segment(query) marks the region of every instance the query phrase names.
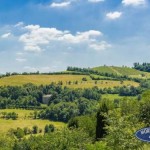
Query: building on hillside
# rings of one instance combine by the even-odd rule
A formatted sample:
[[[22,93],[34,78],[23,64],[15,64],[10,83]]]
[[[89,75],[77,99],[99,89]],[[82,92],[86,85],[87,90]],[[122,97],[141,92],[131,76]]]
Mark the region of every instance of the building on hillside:
[[[42,100],[43,104],[48,104],[49,101],[51,96],[53,95],[50,94],[48,95],[43,95]]]

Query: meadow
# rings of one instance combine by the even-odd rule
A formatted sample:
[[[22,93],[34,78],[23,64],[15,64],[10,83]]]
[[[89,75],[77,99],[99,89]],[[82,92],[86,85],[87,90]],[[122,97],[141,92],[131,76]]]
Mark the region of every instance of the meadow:
[[[41,129],[42,129],[43,132],[44,130],[45,125],[53,124],[57,129],[61,128],[65,126],[65,123],[60,122],[56,122],[48,120],[35,119],[31,119],[29,116],[34,112],[34,110],[30,110],[16,109],[0,109],[0,113],[3,112],[14,112],[18,114],[18,119],[16,120],[8,119],[10,120],[2,119],[1,117],[0,122],[0,133],[7,133],[11,128],[16,129],[18,127],[22,128],[27,127],[31,129],[32,129],[33,126],[36,125]]]
[[[136,87],[140,85],[139,84],[133,81],[124,81],[122,84],[120,81],[106,80],[100,80],[95,83],[96,82],[89,77],[91,76],[85,75],[14,75],[16,76],[5,77],[0,79],[0,86],[20,86],[24,84],[31,83],[36,84],[34,85],[39,85],[44,84],[42,85],[47,85],[53,82],[57,83],[60,81],[61,81],[63,82],[63,86],[66,86],[72,88],[91,88],[95,86],[97,86],[100,88],[105,88],[112,87],[110,88],[117,86],[131,86],[131,85]],[[83,78],[85,78],[88,80],[86,81],[82,81]],[[69,80],[72,83],[68,84]],[[77,82],[77,83],[74,82],[78,81]]]

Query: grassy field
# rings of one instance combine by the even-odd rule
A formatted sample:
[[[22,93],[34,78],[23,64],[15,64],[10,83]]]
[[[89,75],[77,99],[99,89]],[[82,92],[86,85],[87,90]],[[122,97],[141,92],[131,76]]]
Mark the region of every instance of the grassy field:
[[[46,85],[52,83],[50,82],[54,82],[58,83],[58,81],[63,81],[64,85],[66,82],[67,81],[72,81],[72,82],[77,80],[78,81],[82,81],[83,76],[84,77],[87,78],[88,81],[90,78],[89,76],[83,75],[14,75],[16,76],[12,76],[3,78],[0,79],[0,86],[9,85],[22,85],[28,83],[32,83],[38,85],[42,85],[40,84]]]
[[[109,66],[99,66],[101,67],[96,67],[92,69],[95,70],[96,70],[102,73],[111,73],[119,75],[126,75],[131,77],[142,78],[150,78],[150,73],[139,71],[135,69],[128,67],[123,67]],[[145,76],[142,76],[143,75]]]
[[[108,100],[120,99],[128,97],[129,98],[138,98],[135,96],[120,96],[117,94],[104,94],[103,93],[102,98],[110,99]]]
[[[28,83],[32,83],[38,85],[42,85],[40,84],[46,85],[52,83],[50,82],[54,82],[59,83],[57,82],[61,81],[63,82],[63,86],[67,86],[71,88],[90,88],[94,86],[98,86],[100,88],[104,88],[118,86],[124,86],[124,85],[128,86],[132,85],[136,87],[140,85],[139,84],[135,82],[131,81],[124,81],[122,85],[119,81],[103,80],[97,81],[97,84],[94,83],[96,82],[89,77],[91,76],[85,75],[15,75],[17,76],[13,76],[2,78],[0,80],[0,86],[11,85],[9,86],[22,85]],[[82,81],[82,78],[86,78],[88,80],[86,81]],[[67,84],[68,81],[71,81],[71,85]],[[76,83],[75,85],[75,81],[78,81],[77,85]]]
[[[126,67],[111,67],[114,69],[122,75],[129,75],[127,76],[134,75],[141,75],[142,73],[142,72],[132,68]]]
[[[34,112],[33,110],[29,110],[13,109],[4,109],[2,110],[1,108],[0,112],[16,112],[18,115],[18,119],[16,120],[12,120],[0,119],[0,133],[5,133],[10,129],[12,128],[15,129],[18,127],[22,128],[26,127],[31,128],[35,125],[36,125],[41,129],[44,131],[44,128],[46,124],[52,124],[57,128],[61,128],[65,126],[65,123],[59,122],[55,122],[47,120],[33,119],[31,119],[24,116],[26,116],[31,115],[29,114]]]
[[[118,87],[125,86],[130,86],[132,85],[136,87],[139,86],[139,83],[131,81],[125,81],[122,83],[119,81],[104,80],[97,81],[97,83],[96,85],[94,80],[93,82],[92,80],[90,81],[80,83],[82,82],[77,83],[79,84],[76,84],[66,85],[71,88],[90,88],[96,86],[100,88],[110,88],[108,87],[112,88],[116,86],[120,86]]]
[[[113,74],[117,74],[116,71],[111,68],[112,67],[106,66],[102,66],[93,68],[92,69],[102,73],[106,73]]]
[[[104,100],[105,98],[111,100],[123,98],[117,94],[103,94],[102,97]]]

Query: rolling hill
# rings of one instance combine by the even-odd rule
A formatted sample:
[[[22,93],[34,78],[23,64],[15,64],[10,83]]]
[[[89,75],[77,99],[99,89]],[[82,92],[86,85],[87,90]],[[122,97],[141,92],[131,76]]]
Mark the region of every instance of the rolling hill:
[[[101,73],[118,74],[116,75],[126,75],[130,77],[143,78],[150,78],[150,73],[145,72],[141,71],[128,67],[124,67],[110,66],[98,66],[100,67],[96,67],[92,68],[92,69],[97,71]]]

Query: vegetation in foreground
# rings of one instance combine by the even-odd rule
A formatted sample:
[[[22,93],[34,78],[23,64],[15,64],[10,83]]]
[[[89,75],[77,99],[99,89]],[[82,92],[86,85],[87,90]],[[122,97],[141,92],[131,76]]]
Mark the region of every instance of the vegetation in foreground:
[[[148,144],[140,141],[134,135],[136,131],[143,127],[150,126],[150,92],[148,89],[150,88],[150,84],[149,80],[132,78],[127,76],[117,75],[105,73],[103,75],[100,73],[86,69],[74,68],[69,68],[84,74],[80,82],[92,81],[96,85],[89,88],[69,88],[64,85],[63,81],[57,81],[59,82],[45,85],[26,84],[21,86],[0,86],[0,118],[0,125],[2,125],[0,139],[0,149],[5,150],[34,150],[38,149],[43,150],[70,150],[72,149],[95,150],[99,149],[104,150],[137,150],[141,149],[148,150]],[[99,88],[96,83],[104,81],[119,81],[121,86],[113,86],[105,88]],[[47,105],[43,105],[42,95],[50,94],[49,100]],[[129,85],[125,86],[123,83],[127,81],[138,83],[138,86]],[[66,81],[68,85],[78,85],[77,81],[72,82],[70,81]],[[65,122],[66,123],[53,122],[48,120]],[[9,78],[14,76],[10,76]]]

